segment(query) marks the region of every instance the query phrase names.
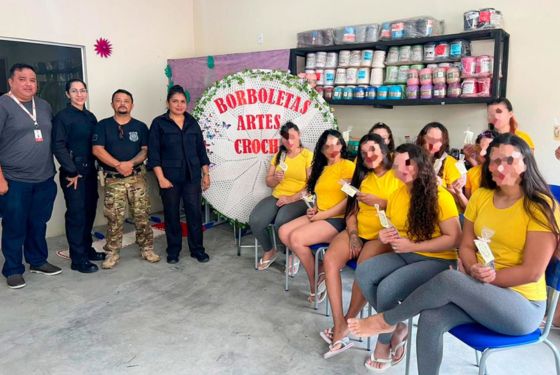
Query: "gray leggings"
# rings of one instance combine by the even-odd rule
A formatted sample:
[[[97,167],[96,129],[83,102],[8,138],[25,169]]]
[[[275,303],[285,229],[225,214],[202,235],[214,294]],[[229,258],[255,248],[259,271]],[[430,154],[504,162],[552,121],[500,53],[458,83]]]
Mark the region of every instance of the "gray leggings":
[[[252,232],[262,247],[265,252],[270,250],[274,247],[267,231],[268,224],[273,224],[276,231],[282,225],[298,217],[306,214],[307,207],[304,201],[300,200],[280,207],[275,206],[278,199],[273,196],[269,196],[260,201],[254,208],[250,215],[249,222]]]
[[[423,256],[413,253],[385,253],[372,258],[358,265],[356,272],[356,278],[364,296],[370,304],[378,313],[386,311],[398,305],[399,301],[403,301],[410,293],[439,273],[447,269],[457,262]],[[380,334],[377,341],[384,344],[389,344],[393,334]]]
[[[443,347],[443,334],[458,325],[476,322],[494,331],[508,335],[523,335],[533,332],[539,325],[544,315],[546,307],[546,301],[530,301],[518,293],[510,289],[482,283],[458,271],[448,270],[440,273],[414,291],[400,304],[391,309],[384,312],[384,318],[386,322],[392,325],[419,314],[417,341],[417,356],[419,375],[426,375],[438,374],[442,359]]]

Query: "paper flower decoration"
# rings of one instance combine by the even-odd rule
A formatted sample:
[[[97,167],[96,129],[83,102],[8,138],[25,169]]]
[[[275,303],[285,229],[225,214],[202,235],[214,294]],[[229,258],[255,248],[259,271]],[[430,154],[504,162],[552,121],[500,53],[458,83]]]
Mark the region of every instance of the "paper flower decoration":
[[[100,57],[105,58],[109,57],[111,55],[112,51],[112,46],[109,40],[104,38],[100,38],[96,40],[96,43],[94,47],[96,52]]]

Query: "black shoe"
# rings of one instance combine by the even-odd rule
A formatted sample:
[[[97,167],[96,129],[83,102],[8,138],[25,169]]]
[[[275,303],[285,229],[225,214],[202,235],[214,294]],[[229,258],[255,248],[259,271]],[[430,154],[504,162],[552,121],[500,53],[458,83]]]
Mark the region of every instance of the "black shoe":
[[[167,263],[170,264],[177,264],[179,262],[179,258],[177,257],[168,256],[167,259]]]
[[[22,288],[26,286],[26,283],[24,279],[21,274],[15,274],[7,277],[7,284],[9,288],[13,289],[17,289]]]
[[[197,253],[191,253],[191,257],[195,258],[201,263],[205,263],[209,261],[210,259],[209,255],[207,253],[203,252],[199,252]]]
[[[39,266],[30,266],[30,272],[43,274],[51,276],[52,275],[56,275],[61,273],[62,269],[47,262],[46,261],[43,265]]]
[[[84,263],[80,264],[76,264],[72,263],[71,265],[71,269],[82,273],[93,273],[98,271],[98,266],[93,263],[89,262],[91,261],[87,261]]]
[[[106,253],[102,252],[93,251],[88,253],[88,260],[91,261],[102,261],[106,259]]]

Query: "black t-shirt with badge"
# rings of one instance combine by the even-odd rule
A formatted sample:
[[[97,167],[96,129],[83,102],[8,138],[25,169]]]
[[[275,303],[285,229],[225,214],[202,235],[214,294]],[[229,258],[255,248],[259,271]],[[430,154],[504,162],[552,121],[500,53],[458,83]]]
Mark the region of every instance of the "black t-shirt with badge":
[[[112,156],[119,161],[128,161],[135,157],[140,151],[142,147],[147,146],[148,142],[148,128],[146,124],[136,119],[131,119],[130,122],[124,125],[119,125],[113,117],[100,120],[95,128],[92,138],[92,145],[104,146],[105,150]],[[105,170],[115,171],[117,170],[99,161]]]

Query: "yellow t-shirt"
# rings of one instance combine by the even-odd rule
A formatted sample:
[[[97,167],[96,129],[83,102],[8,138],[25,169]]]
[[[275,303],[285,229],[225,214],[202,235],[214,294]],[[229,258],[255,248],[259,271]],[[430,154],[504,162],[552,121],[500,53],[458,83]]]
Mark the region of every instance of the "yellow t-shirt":
[[[509,208],[499,209],[493,205],[494,191],[484,188],[480,188],[471,197],[465,213],[465,218],[474,223],[474,234],[479,237],[484,227],[491,229],[496,233],[491,237],[490,247],[495,258],[494,262],[496,270],[508,268],[522,264],[527,233],[528,231],[547,232],[551,230],[529,216],[523,205],[523,199],[520,199]],[[546,287],[544,274],[538,281],[517,286],[511,288],[530,300],[539,301],[547,300]],[[535,216],[544,219],[543,213],[535,209]],[[484,262],[477,251],[477,257],[482,264]],[[560,217],[557,210],[556,214],[557,222]]]
[[[352,177],[355,168],[355,164],[351,161],[346,159],[341,159],[340,161],[334,164],[325,166],[322,173],[317,182],[315,188],[315,192],[319,211],[325,211],[333,207],[346,198],[346,194],[342,191],[339,182],[342,179],[350,181]],[[344,215],[339,215],[335,217],[344,217]]]
[[[389,199],[386,213],[389,218],[397,230],[402,238],[408,238],[407,232],[408,226],[408,213],[411,198],[407,188],[404,184],[392,194]],[[458,209],[452,196],[445,188],[438,186],[438,205],[439,209],[438,218],[438,223],[454,217],[458,217]],[[457,253],[455,249],[438,252],[416,252],[417,254],[433,258],[453,260],[457,258]],[[439,225],[435,225],[434,232],[431,238],[436,238],[441,236]]]
[[[513,134],[524,140],[528,145],[531,150],[535,150],[535,146],[531,138],[527,133],[522,131],[518,129],[517,128]]]
[[[360,185],[359,189],[362,193],[371,194],[388,201],[390,195],[396,190],[404,184],[396,177],[393,170],[389,170],[379,178],[373,171],[368,173]],[[374,207],[358,201],[357,225],[358,235],[362,238],[369,240],[377,238],[379,231],[382,227]]]
[[[480,188],[481,181],[482,165],[478,165],[468,170],[466,179],[466,183],[465,188],[469,190],[471,195],[478,189]]]
[[[310,150],[303,148],[301,152],[295,158],[285,157],[285,163],[287,164],[288,168],[284,175],[284,179],[274,188],[272,195],[276,198],[283,196],[291,196],[304,189],[307,181],[307,171],[311,166],[313,154]],[[274,165],[276,154],[271,161],[271,165]],[[280,168],[277,165],[276,168]]]
[[[457,161],[453,156],[448,155],[445,159],[442,166],[443,170],[442,179],[442,183],[443,187],[447,187],[451,186],[453,182],[454,182],[462,176],[459,171],[455,165]]]

